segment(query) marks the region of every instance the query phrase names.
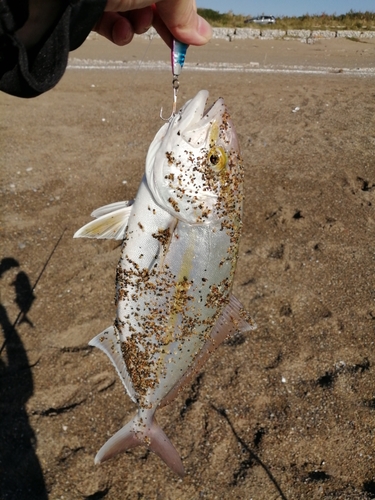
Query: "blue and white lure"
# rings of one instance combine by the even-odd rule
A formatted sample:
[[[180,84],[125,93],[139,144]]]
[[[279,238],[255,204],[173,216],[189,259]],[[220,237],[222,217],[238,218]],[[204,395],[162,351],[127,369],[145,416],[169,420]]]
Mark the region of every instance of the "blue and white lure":
[[[179,77],[181,73],[185,60],[187,49],[190,46],[175,39],[173,39],[173,43],[171,53],[171,63],[173,79],[172,81],[173,93],[173,98],[172,115],[167,119],[162,118],[162,109],[160,115],[163,120],[167,121],[171,118],[176,114],[177,104],[177,96],[179,88]]]
[[[177,80],[180,74],[184,64],[188,45],[179,41],[174,38],[171,54],[171,61],[173,78]]]

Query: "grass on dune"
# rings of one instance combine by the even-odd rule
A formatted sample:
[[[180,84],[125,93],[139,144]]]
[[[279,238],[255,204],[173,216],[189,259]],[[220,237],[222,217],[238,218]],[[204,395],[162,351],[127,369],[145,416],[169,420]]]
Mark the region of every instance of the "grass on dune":
[[[358,31],[375,30],[375,12],[356,12],[351,9],[348,13],[340,15],[328,15],[324,13],[317,15],[311,15],[307,14],[299,17],[293,17],[283,16],[276,19],[276,23],[271,25],[261,26],[264,28],[288,30],[293,29],[320,30],[354,30]],[[251,15],[235,15],[231,12],[223,13],[210,9],[199,8],[198,11],[200,15],[210,22],[213,27],[246,27],[259,28],[261,25],[254,23],[246,23],[245,21],[251,18]],[[272,15],[272,13],[266,13],[266,15]]]

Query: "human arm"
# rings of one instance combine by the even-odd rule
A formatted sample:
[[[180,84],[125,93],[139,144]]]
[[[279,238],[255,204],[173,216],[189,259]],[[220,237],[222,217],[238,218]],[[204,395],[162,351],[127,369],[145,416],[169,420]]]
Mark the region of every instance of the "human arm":
[[[0,90],[15,96],[28,98],[37,96],[54,87],[64,74],[67,65],[69,52],[80,46],[102,14],[106,5],[106,0],[74,0],[70,1],[60,0],[0,0]],[[46,8],[42,9],[43,5],[49,4]]]
[[[144,33],[153,24],[166,43],[171,46],[173,36],[188,44],[202,45],[207,42],[211,35],[211,29],[207,22],[197,15],[194,0],[160,0],[155,4],[150,0],[63,0],[0,0],[0,90],[16,96],[25,97],[34,97],[54,87],[64,74],[67,65],[69,52],[79,47],[92,29],[105,36],[117,45],[124,45],[130,42],[135,33]]]
[[[124,45],[130,42],[135,34],[141,34],[147,31],[152,25],[167,44],[171,47],[173,37],[187,44],[202,45],[208,42],[212,35],[212,30],[209,24],[197,14],[195,0],[158,0],[153,4],[148,0],[108,0],[104,13],[93,29],[117,45]]]

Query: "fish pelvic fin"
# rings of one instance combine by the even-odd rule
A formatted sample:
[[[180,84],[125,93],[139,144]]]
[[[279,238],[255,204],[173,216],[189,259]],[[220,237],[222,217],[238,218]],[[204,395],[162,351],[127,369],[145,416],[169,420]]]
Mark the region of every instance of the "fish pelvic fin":
[[[81,228],[74,234],[73,238],[85,238],[106,239],[123,240],[132,207],[132,202],[118,202],[100,208],[94,211],[91,215],[97,218]]]
[[[184,477],[184,468],[180,457],[173,445],[162,429],[157,423],[153,415],[145,419],[141,409],[138,414],[104,444],[95,457],[95,464],[99,464],[109,459],[122,452],[140,445],[146,445],[153,452],[161,458],[172,471],[181,477]]]
[[[104,215],[118,211],[118,210],[126,208],[131,206],[134,202],[134,200],[129,200],[131,201],[124,201],[116,202],[102,206],[97,209],[96,209],[91,213],[91,217],[96,218],[98,218]]]

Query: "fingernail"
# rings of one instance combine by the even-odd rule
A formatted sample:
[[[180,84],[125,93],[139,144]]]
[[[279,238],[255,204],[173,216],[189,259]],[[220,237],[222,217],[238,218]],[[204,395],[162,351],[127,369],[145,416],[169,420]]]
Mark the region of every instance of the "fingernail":
[[[202,37],[207,41],[209,41],[212,37],[212,28],[210,24],[203,18],[199,16],[198,19],[198,25],[197,30],[198,34]]]

